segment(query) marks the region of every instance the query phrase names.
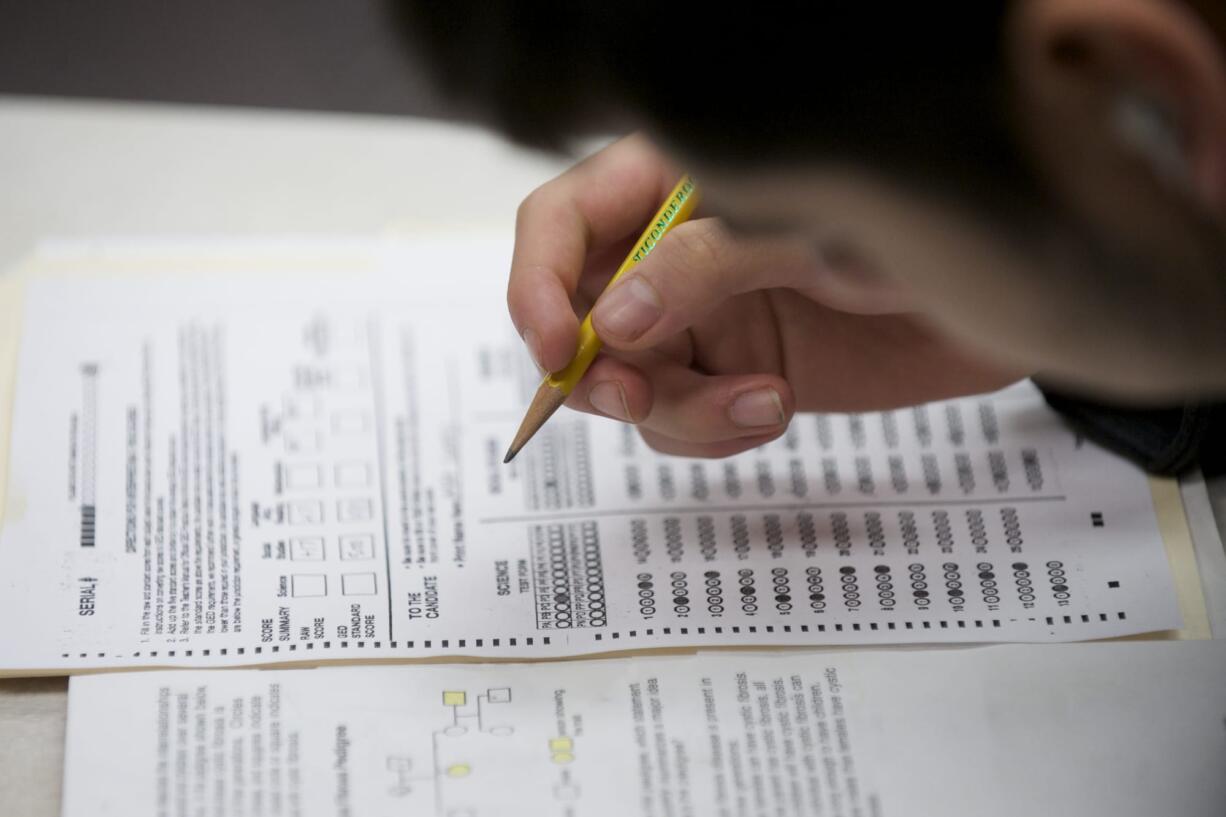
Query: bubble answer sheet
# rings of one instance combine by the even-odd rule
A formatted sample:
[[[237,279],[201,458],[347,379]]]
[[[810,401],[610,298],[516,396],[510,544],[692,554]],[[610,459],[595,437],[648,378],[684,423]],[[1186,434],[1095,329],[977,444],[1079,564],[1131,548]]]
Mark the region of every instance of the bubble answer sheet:
[[[726,652],[687,657],[489,665],[336,667],[300,670],[174,671],[77,676],[71,680],[62,817],[230,815],[311,817],[579,815],[845,817],[1078,815],[1082,817],[1221,817],[1226,807],[1226,641],[1121,644],[1017,645],[948,650],[757,654]]]
[[[1029,382],[992,394],[876,414],[798,415],[781,439],[726,461],[687,460],[656,455],[626,425],[569,411],[558,414],[510,466],[500,461],[538,379],[504,313],[505,241],[451,241],[388,245],[230,244],[62,250],[48,256],[26,283],[12,423],[7,500],[0,539],[0,669],[9,673],[148,666],[207,666],[464,655],[533,658],[670,647],[1085,640],[1178,628],[1181,615],[1148,481],[1135,467],[1072,434]]]

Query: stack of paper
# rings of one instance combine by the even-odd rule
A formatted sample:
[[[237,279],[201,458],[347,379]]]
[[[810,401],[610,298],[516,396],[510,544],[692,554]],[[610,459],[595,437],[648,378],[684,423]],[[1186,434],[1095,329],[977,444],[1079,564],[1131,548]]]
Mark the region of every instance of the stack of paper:
[[[1030,383],[987,395],[872,415],[799,415],[783,439],[726,461],[683,460],[653,454],[629,427],[574,413],[559,415],[509,467],[500,462],[537,379],[508,323],[494,275],[506,265],[503,242],[231,246],[61,250],[27,281],[11,439],[8,499],[0,541],[0,669],[12,673],[142,667],[345,662],[449,656],[532,659],[659,648],[791,645],[1073,641],[1177,629],[1203,632],[1203,612],[1182,620],[1167,548],[1187,547],[1186,531],[1162,529],[1146,476],[1067,430]],[[522,813],[803,814],[986,813],[1019,813],[1062,795],[1071,814],[1109,778],[1165,757],[1151,743],[1123,753],[1119,741],[1153,725],[1141,715],[1100,733],[1126,701],[1167,712],[1151,682],[1173,660],[1205,671],[1180,678],[1190,696],[1152,738],[1219,763],[1226,755],[1212,674],[1224,668],[1219,648],[1103,647],[828,657],[795,654],[616,663],[324,670],[308,673],[118,675],[74,683],[65,813],[160,813],[303,814],[506,813],[507,797],[523,798]],[[95,761],[118,729],[132,735],[132,755]],[[1037,751],[1047,729],[1059,730],[1062,754]],[[1080,777],[1071,774],[1072,752],[1092,748]],[[1199,781],[1198,763],[1160,780]],[[1188,808],[1222,797],[1211,785]]]

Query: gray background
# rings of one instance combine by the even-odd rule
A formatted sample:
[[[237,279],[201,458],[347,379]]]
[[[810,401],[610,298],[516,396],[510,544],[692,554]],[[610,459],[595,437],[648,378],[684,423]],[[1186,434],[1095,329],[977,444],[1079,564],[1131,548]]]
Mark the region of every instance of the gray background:
[[[0,0],[0,93],[122,99],[432,116],[444,113],[423,74],[412,64],[407,47],[389,18],[387,0]]]

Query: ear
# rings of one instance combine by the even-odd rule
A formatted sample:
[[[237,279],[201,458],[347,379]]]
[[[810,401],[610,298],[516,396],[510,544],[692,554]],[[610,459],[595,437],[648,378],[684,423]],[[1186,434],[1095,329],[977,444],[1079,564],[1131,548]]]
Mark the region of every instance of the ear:
[[[1136,210],[1174,199],[1220,218],[1226,211],[1226,32],[1216,30],[1185,3],[1150,0],[1030,0],[1016,4],[1007,33],[1007,45],[1015,74],[1019,128],[1035,154],[1040,172],[1073,203],[1101,222],[1105,219],[1122,228],[1148,214]]]

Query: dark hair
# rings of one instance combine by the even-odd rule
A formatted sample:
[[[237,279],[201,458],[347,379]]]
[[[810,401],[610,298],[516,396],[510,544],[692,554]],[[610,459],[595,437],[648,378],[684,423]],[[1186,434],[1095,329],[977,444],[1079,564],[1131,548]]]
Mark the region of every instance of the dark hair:
[[[523,143],[557,148],[576,135],[628,121],[664,136],[667,142],[707,159],[744,164],[780,162],[811,158],[849,160],[958,194],[999,200],[1005,188],[1015,195],[1032,186],[1010,127],[1010,82],[1003,40],[1008,3],[996,0],[949,4],[840,2],[674,5],[639,0],[490,2],[390,0],[404,31],[414,40],[441,88],[473,115]]]

